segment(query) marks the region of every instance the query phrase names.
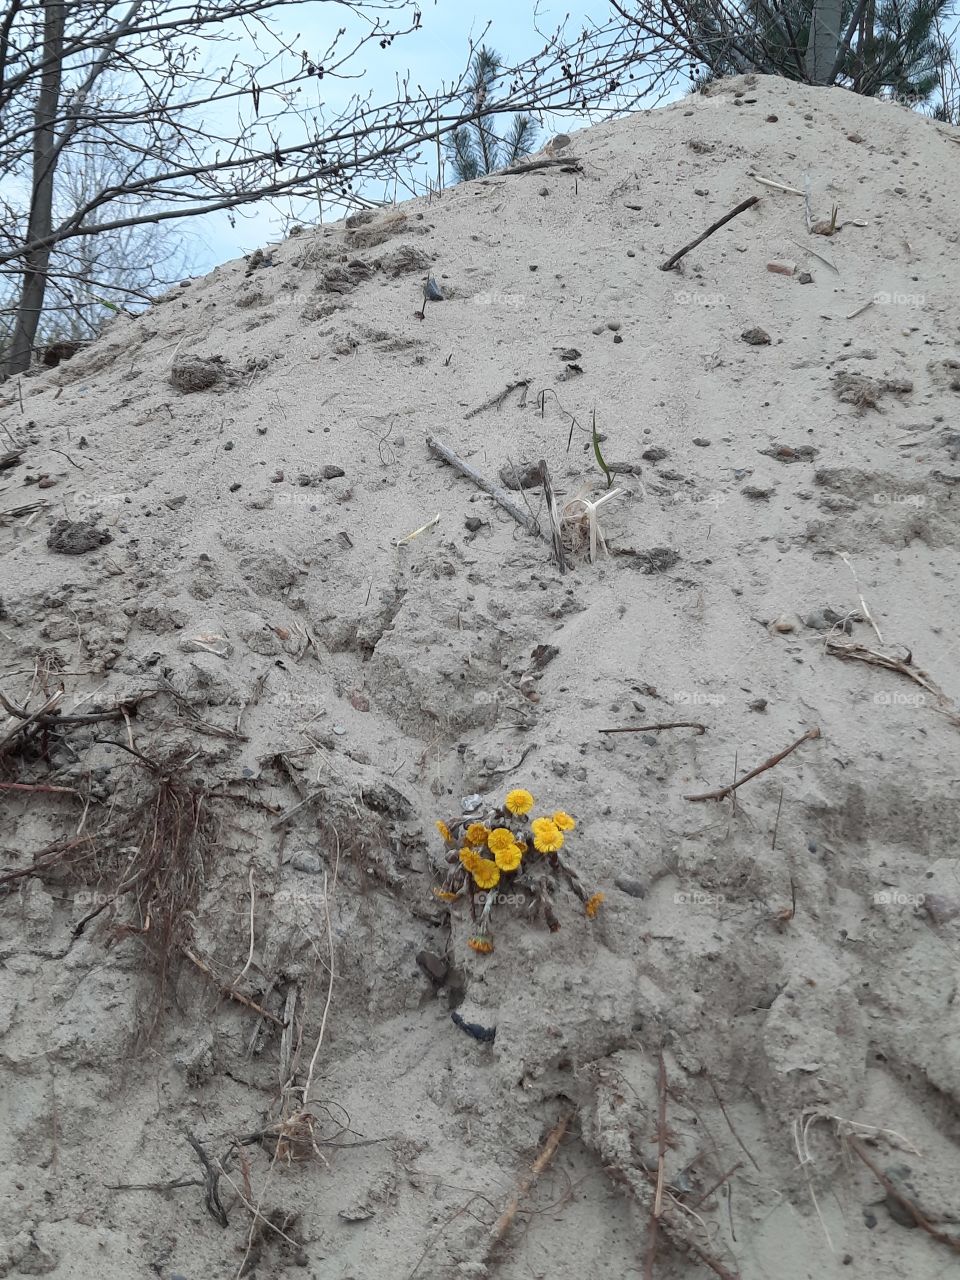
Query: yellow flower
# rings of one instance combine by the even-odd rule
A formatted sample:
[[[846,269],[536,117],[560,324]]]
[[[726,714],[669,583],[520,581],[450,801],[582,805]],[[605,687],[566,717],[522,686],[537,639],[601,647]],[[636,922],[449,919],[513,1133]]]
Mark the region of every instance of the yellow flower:
[[[520,866],[522,855],[519,845],[515,843],[502,849],[498,849],[495,853],[495,863],[503,872],[513,872]]]
[[[483,860],[479,852],[474,848],[466,847],[460,850],[459,857],[460,862],[469,872],[473,872],[477,863]]]
[[[453,902],[459,897],[458,893],[442,889],[434,888],[433,891],[434,896],[438,899],[445,902]]]
[[[504,851],[514,845],[516,841],[513,833],[504,827],[498,827],[491,831],[487,839],[487,844],[490,850],[495,856],[497,852]]]
[[[488,828],[482,823],[476,822],[469,825],[466,830],[464,838],[467,844],[474,846],[484,846],[490,833]]]
[[[468,945],[476,952],[480,954],[489,954],[493,952],[494,948],[492,940],[487,935],[479,935],[468,938]]]
[[[508,811],[515,815],[524,815],[528,813],[534,804],[534,799],[531,793],[524,789],[515,789],[510,791],[506,797],[505,804]]]
[[[476,885],[481,889],[487,890],[496,886],[500,878],[500,869],[494,861],[477,856],[475,863],[470,868]]]
[[[597,915],[600,905],[603,903],[605,896],[602,892],[597,892],[590,897],[585,904],[585,913],[589,919],[593,919]]]
[[[437,830],[446,843],[452,843],[452,836],[449,828],[446,823],[441,820],[437,820],[435,825]]]
[[[569,831],[574,829],[576,825],[575,820],[568,814],[562,810],[553,813],[553,820],[557,827],[562,831]]]
[[[533,820],[531,824],[535,848],[542,853],[556,852],[562,847],[564,840],[561,830],[553,819],[544,817]]]

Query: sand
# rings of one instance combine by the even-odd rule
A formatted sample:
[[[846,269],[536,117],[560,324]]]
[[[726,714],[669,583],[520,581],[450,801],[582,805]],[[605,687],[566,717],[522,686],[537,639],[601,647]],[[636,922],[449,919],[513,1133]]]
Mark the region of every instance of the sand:
[[[1,520],[0,692],[32,713],[61,688],[64,716],[122,707],[115,719],[55,726],[1,757],[0,1276],[211,1277],[642,1277],[648,1247],[663,1063],[667,1125],[656,1277],[947,1277],[958,1268],[960,1045],[955,979],[960,927],[957,535],[960,531],[958,133],[893,105],[758,77],[573,135],[557,166],[481,180],[350,225],[314,227],[174,290],[141,317],[120,317],[76,357],[4,387],[0,421],[20,463],[0,472],[0,511],[43,505]],[[576,817],[562,854],[603,904],[592,920],[566,884],[555,891],[558,932],[509,903],[496,908],[493,954],[474,954],[467,905],[436,899],[445,851],[435,827],[475,795],[494,806],[512,786]],[[600,506],[597,555],[567,526],[568,572],[496,503],[427,450],[434,435],[489,480],[544,458],[560,505],[609,493],[590,435],[593,416],[616,493]],[[565,1135],[497,1250],[490,1228],[562,1116]],[[732,782],[816,728],[820,734],[719,802],[686,799]],[[760,199],[664,273],[667,257],[752,194]],[[210,1205],[191,1135],[224,1170]],[[808,234],[803,198],[758,181],[809,191],[812,224],[838,216],[834,235]],[[549,529],[540,486],[511,494]],[[613,735],[599,731],[677,721],[705,726]],[[450,1014],[497,1033],[478,1042]],[[427,275],[445,298],[423,304]]]

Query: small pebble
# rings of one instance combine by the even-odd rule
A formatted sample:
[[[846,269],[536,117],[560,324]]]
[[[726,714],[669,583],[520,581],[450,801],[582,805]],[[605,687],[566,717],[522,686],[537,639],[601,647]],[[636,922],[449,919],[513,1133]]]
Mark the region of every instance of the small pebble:
[[[803,270],[798,277],[798,283],[804,285],[813,283],[813,278],[811,273]]]
[[[710,439],[703,437],[698,437],[693,439],[693,444],[698,447],[704,448],[710,446]]]
[[[290,866],[297,870],[307,874],[317,875],[323,870],[321,858],[317,855],[309,852],[302,852],[294,855],[290,861]]]
[[[627,895],[637,898],[645,898],[647,894],[647,887],[641,880],[626,876],[617,876],[614,880],[615,886]]]

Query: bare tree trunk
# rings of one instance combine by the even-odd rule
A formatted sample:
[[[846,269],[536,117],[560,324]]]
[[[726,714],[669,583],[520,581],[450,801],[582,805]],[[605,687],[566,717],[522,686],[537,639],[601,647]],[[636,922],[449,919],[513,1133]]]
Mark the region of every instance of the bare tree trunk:
[[[65,17],[64,0],[47,0],[44,9],[43,70],[34,114],[35,130],[33,141],[32,190],[27,237],[28,244],[40,241],[52,235],[54,184],[57,157],[55,123],[58,115],[61,84]],[[4,369],[8,375],[20,372],[29,366],[43,305],[52,246],[48,243],[35,249],[26,256],[16,318]]]
[[[876,71],[876,43],[875,39],[876,23],[876,7],[875,0],[867,0],[864,19],[863,68],[863,73],[866,92],[871,94],[877,92],[877,87],[875,83]]]
[[[840,28],[842,7],[842,0],[815,0],[805,58],[805,68],[808,79],[814,85],[825,85],[831,82],[841,38]]]

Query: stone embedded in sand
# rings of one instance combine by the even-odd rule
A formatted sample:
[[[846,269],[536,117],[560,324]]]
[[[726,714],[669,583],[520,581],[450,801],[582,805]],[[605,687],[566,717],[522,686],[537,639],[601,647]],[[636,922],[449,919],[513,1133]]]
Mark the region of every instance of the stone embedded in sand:
[[[112,536],[104,530],[98,529],[93,522],[61,519],[53,527],[47,539],[47,545],[52,551],[66,555],[78,555],[86,553],[112,541]]]
[[[206,390],[214,386],[223,378],[224,372],[221,358],[208,358],[193,356],[185,356],[176,360],[170,372],[169,379],[172,386],[184,393],[191,393]]]
[[[771,341],[770,335],[764,330],[758,327],[745,329],[741,334],[741,339],[750,345],[758,346],[761,345],[770,345]]]
[[[842,615],[828,605],[814,609],[803,616],[803,622],[806,627],[819,631],[831,631],[838,626],[847,634],[851,634],[853,617],[849,615]]]
[[[645,898],[647,894],[647,886],[640,880],[627,876],[616,876],[614,879],[615,886],[627,895],[637,898]]]

